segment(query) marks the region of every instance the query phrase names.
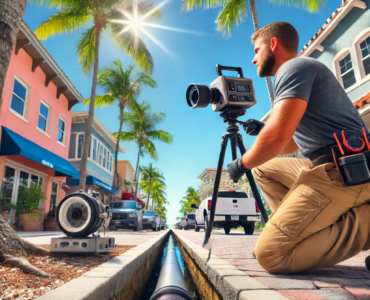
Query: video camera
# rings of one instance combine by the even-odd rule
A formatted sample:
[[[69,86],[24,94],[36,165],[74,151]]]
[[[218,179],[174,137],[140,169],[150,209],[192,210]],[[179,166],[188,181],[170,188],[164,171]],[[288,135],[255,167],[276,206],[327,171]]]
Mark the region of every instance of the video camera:
[[[221,111],[227,108],[241,108],[246,109],[251,107],[256,104],[256,98],[252,80],[243,77],[243,70],[239,67],[228,67],[217,64],[216,67],[217,77],[211,84],[209,89],[208,86],[201,84],[190,84],[187,89],[186,94],[186,98],[188,105],[192,108],[202,108],[207,107],[211,102],[213,111]],[[231,77],[222,75],[222,70],[235,71],[238,73],[238,77]]]

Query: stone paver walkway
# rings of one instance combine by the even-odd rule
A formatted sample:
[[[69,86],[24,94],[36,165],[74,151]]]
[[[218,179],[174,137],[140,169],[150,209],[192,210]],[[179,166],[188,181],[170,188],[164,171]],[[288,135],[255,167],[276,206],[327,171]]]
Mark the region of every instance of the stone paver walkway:
[[[136,246],[145,242],[156,236],[161,233],[163,233],[163,230],[155,232],[151,231],[143,231],[135,232],[127,230],[119,230],[117,231],[106,231],[106,236],[110,236],[115,237],[115,243],[118,245],[132,245]],[[53,232],[49,235],[35,236],[35,233],[30,233],[28,234],[22,231],[21,238],[38,245],[46,245],[51,243],[51,238],[66,236],[62,232],[58,235],[54,234],[57,232]],[[105,236],[102,233],[101,236]]]
[[[223,231],[213,230],[211,240],[212,254],[228,262],[271,289],[275,290],[287,298],[293,300],[321,300],[328,299],[345,300],[349,299],[358,300],[370,300],[370,271],[367,270],[364,263],[366,257],[370,255],[370,251],[362,252],[352,258],[342,262],[332,267],[289,275],[281,275],[271,274],[265,271],[252,256],[252,252],[258,239],[259,235],[248,236],[243,233],[237,233],[233,232],[226,236]],[[203,231],[197,232],[193,230],[176,230],[176,233],[201,246],[205,235]]]

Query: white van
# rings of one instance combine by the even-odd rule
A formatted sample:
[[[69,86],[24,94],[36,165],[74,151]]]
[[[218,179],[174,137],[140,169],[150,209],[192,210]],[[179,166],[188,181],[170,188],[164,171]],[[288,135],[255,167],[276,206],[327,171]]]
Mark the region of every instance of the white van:
[[[229,234],[232,228],[244,227],[245,234],[252,235],[254,231],[255,223],[261,220],[261,215],[256,200],[253,198],[248,198],[248,194],[242,191],[229,190],[227,191],[219,191],[218,196],[213,227],[224,228],[225,234]],[[210,211],[212,199],[211,195],[202,201],[199,207],[193,204],[192,207],[196,208],[195,217],[196,220],[195,229],[198,232],[200,228],[204,228],[206,231],[210,218]]]

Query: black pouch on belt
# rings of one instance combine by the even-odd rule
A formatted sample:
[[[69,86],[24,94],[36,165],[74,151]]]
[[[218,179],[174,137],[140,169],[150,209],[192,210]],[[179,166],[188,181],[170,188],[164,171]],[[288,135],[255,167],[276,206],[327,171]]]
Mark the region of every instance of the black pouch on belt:
[[[345,186],[352,186],[370,183],[370,151],[368,150],[360,153],[348,155],[341,155],[338,146],[331,147],[334,161],[340,174],[342,184]]]

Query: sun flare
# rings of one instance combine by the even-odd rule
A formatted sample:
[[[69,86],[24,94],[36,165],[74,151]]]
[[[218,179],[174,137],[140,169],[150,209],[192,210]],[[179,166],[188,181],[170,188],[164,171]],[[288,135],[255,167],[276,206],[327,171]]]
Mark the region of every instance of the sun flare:
[[[151,34],[144,27],[160,28],[166,30],[199,35],[199,33],[197,32],[159,25],[158,24],[145,22],[145,20],[153,14],[160,8],[171,0],[165,0],[158,5],[150,11],[144,15],[140,16],[139,17],[138,12],[137,1],[134,1],[134,6],[133,10],[132,15],[128,12],[123,9],[117,10],[126,18],[125,20],[113,19],[108,20],[109,22],[124,25],[123,28],[117,35],[121,35],[128,31],[133,31],[135,36],[135,44],[137,44],[138,36],[138,32],[140,31],[148,37],[157,45],[168,54],[171,55],[170,51]]]

